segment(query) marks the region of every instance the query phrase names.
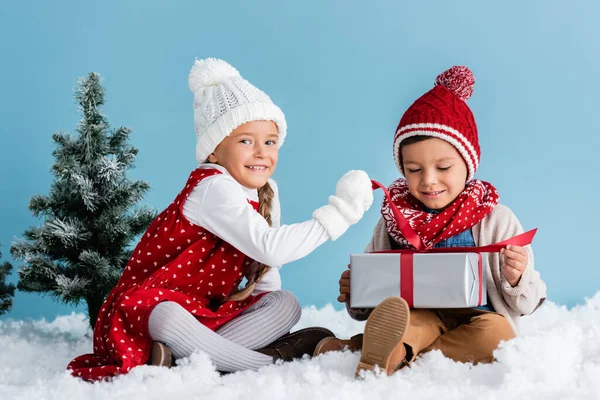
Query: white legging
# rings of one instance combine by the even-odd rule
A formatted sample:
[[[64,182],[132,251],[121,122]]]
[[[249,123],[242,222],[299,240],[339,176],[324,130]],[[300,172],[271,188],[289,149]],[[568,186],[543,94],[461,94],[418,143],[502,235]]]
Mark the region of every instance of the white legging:
[[[148,331],[153,340],[165,343],[172,351],[175,358],[186,357],[199,350],[208,354],[218,370],[229,372],[249,369],[254,370],[273,363],[273,358],[253,350],[262,348],[290,331],[300,318],[301,310],[299,302],[291,292],[281,290],[268,293],[237,317],[220,328],[216,331],[211,330],[199,322],[187,311],[176,302],[162,302],[153,309],[148,320]]]

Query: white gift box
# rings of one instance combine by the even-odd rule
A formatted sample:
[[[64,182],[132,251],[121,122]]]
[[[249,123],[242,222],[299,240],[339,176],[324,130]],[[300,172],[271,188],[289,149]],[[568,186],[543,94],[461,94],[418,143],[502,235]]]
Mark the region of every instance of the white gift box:
[[[377,253],[351,254],[351,283],[350,304],[351,308],[371,308],[376,306],[387,297],[399,296],[405,299],[411,308],[462,308],[475,307],[487,304],[487,294],[485,280],[485,257],[476,252],[460,253],[434,253],[389,252]]]

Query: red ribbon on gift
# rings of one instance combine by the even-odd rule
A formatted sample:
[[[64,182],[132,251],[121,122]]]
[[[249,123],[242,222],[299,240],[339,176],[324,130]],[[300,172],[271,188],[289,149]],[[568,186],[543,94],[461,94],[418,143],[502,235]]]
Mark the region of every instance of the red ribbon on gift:
[[[400,253],[400,297],[404,298],[411,309],[414,307],[414,254],[418,252],[410,250],[397,250],[393,251],[387,251],[373,252],[376,253]],[[483,274],[482,257],[480,252],[477,252],[478,258],[478,302],[477,306],[481,306],[483,298]]]
[[[400,291],[401,297],[405,299],[410,307],[413,308],[414,290],[413,261],[413,257],[415,253],[452,253],[471,252],[479,254],[479,265],[478,269],[479,281],[479,305],[481,305],[482,299],[482,281],[483,277],[482,264],[482,257],[480,253],[488,253],[499,252],[508,245],[523,246],[531,244],[538,228],[536,228],[503,241],[489,245],[476,247],[431,248],[427,249],[418,235],[412,228],[409,223],[392,201],[391,196],[386,187],[377,181],[371,180],[373,190],[382,189],[389,203],[392,212],[400,230],[409,243],[415,247],[415,249],[405,249],[381,251],[373,252],[376,253],[400,253],[400,264],[401,276]]]

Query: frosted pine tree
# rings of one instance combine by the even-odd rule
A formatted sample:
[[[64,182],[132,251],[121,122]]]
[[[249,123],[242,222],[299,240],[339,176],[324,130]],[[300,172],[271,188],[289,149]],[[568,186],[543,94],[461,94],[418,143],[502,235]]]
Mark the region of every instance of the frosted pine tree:
[[[14,296],[15,286],[12,284],[5,282],[7,277],[9,276],[12,270],[12,266],[9,262],[0,263],[0,315],[6,313],[11,310],[12,304],[12,297]],[[0,259],[2,258],[2,254],[0,250]]]
[[[24,232],[25,239],[14,242],[11,247],[12,256],[25,262],[18,270],[19,280],[17,288],[23,291],[48,293],[57,300],[74,305],[85,302],[87,306],[90,324],[93,328],[104,299],[116,284],[130,256],[134,239],[146,230],[156,213],[147,207],[134,208],[150,187],[147,182],[127,179],[126,172],[133,167],[138,150],[128,143],[130,129],[122,127],[113,130],[100,110],[105,100],[104,91],[98,74],[92,72],[88,77],[79,81],[75,96],[82,117],[75,136],[59,132],[52,136],[57,148],[53,152],[55,159],[52,171],[55,178],[47,196],[35,195],[30,199],[29,208],[34,216],[43,218],[42,226],[32,227]]]

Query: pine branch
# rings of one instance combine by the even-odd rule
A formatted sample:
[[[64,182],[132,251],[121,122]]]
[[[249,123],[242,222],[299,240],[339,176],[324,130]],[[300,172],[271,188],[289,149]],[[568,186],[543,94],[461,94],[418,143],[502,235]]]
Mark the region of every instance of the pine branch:
[[[95,190],[94,183],[91,177],[80,175],[82,174],[73,174],[71,178],[73,194],[79,197],[83,202],[87,209],[91,212],[95,211],[97,209],[98,195]]]
[[[115,182],[122,179],[123,175],[123,167],[117,159],[113,157],[108,156],[104,156],[99,160],[98,164],[98,177],[102,180],[105,185]]]
[[[126,145],[128,139],[132,129],[121,127],[115,130],[114,130],[112,134],[109,138],[109,145],[112,153],[117,153]]]
[[[121,151],[117,153],[117,157],[120,163],[123,165],[127,168],[131,168],[133,165],[137,155],[138,151],[138,149],[130,146],[124,146],[122,150]]]
[[[12,266],[9,262],[0,263],[0,315],[7,313],[12,307],[12,298],[14,297],[15,287],[12,283],[6,283],[6,279],[11,275],[12,270]],[[0,258],[3,256],[0,250]]]
[[[58,218],[54,218],[54,219],[47,221],[44,226],[46,230],[45,234],[48,238],[57,239],[59,240],[65,248],[77,247],[88,240],[91,236],[91,233],[87,231],[83,223],[75,219],[66,220],[62,220]]]
[[[71,277],[67,277],[63,275],[58,275],[55,280],[56,284],[55,295],[59,297],[64,302],[68,304],[78,305],[80,302],[86,295],[89,288],[90,280],[88,280],[78,276]]]
[[[50,197],[37,194],[30,198],[29,207],[30,210],[35,217],[38,217],[44,214],[49,209],[50,205]]]
[[[144,232],[150,224],[157,216],[157,212],[147,207],[141,207],[136,210],[129,218],[129,224],[131,228],[133,236],[137,236]]]

